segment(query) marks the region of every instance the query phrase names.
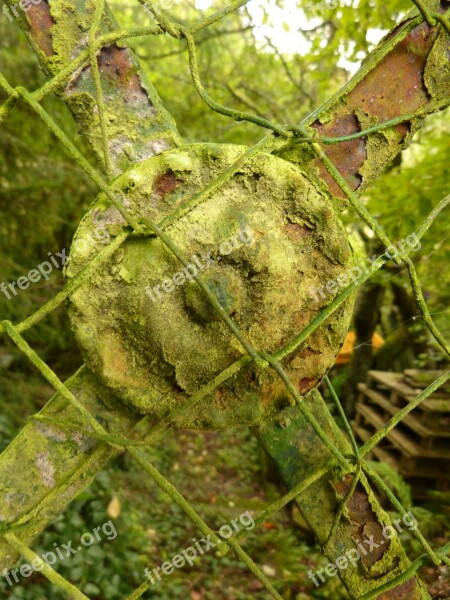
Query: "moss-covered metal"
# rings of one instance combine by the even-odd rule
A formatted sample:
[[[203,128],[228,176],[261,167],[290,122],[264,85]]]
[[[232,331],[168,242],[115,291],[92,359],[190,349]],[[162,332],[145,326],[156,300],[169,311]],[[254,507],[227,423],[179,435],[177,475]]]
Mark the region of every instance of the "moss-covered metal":
[[[297,503],[304,518],[315,534],[318,543],[333,564],[350,550],[357,550],[362,558],[354,563],[349,562],[345,569],[338,569],[339,575],[349,592],[351,598],[361,598],[385,583],[401,575],[407,570],[409,563],[398,536],[388,540],[382,534],[383,528],[391,523],[389,516],[381,508],[372,488],[364,478],[356,487],[331,538],[328,537],[333,528],[334,518],[355,475],[343,473],[332,454],[318,439],[316,431],[306,420],[297,407],[289,408],[272,420],[265,422],[257,434],[265,450],[275,462],[284,481],[289,488],[293,488],[316,472],[326,469],[326,473],[304,491],[297,499]],[[334,422],[324,401],[317,391],[313,390],[304,400],[305,405],[315,417],[330,438],[344,455],[353,453],[350,445]],[[421,600],[430,597],[414,575],[379,597],[379,600]],[[364,545],[364,540],[372,539],[379,547]],[[364,555],[358,544],[363,545],[368,552]]]
[[[316,191],[298,167],[263,152],[247,160],[221,188],[167,228],[167,234],[183,252],[257,350],[274,352],[290,340],[293,331],[302,331],[338,293],[317,296],[315,289],[349,273],[354,263],[345,230],[324,195]],[[96,273],[94,277],[71,294],[69,306],[73,327],[86,361],[100,379],[124,401],[142,412],[164,417],[232,363],[247,354],[228,327],[216,315],[194,280],[158,238],[130,238]],[[138,221],[146,217],[158,223],[185,204],[247,151],[245,147],[199,144],[169,150],[134,167],[117,180],[115,186],[127,200],[127,209]],[[272,372],[251,365],[204,398],[181,424],[188,426],[215,428],[257,424],[279,407],[288,404],[288,394],[282,381]],[[301,346],[282,361],[299,392],[303,394],[319,383],[326,371],[332,366],[348,329],[352,310],[351,298]],[[120,232],[124,222],[120,214],[101,194],[83,221],[75,237],[73,249],[83,248],[83,240],[91,239],[69,264],[67,275],[75,278],[101,248],[101,240],[95,241],[95,231],[104,227],[111,237]],[[167,284],[176,273],[181,273],[182,285]],[[161,284],[168,285],[169,293],[164,292]]]
[[[73,431],[62,431],[58,426],[35,420],[30,421],[2,454],[0,464],[0,532],[5,523],[11,528],[18,527],[17,535],[25,542],[30,543],[49,521],[57,517],[67,504],[91,482],[99,470],[105,466],[118,451],[111,446],[99,443],[93,437],[78,432],[77,425],[89,431],[92,424],[60,394],[55,394],[41,412],[42,416],[66,420],[74,425]],[[126,435],[138,420],[137,416],[114,398],[111,393],[100,387],[99,381],[84,367],[65,384],[85,409],[112,434]],[[0,537],[0,570],[11,567],[19,557],[4,539]],[[18,472],[24,476],[18,478]]]
[[[31,423],[2,456],[0,496],[3,522],[28,543],[122,446],[114,443],[114,434],[124,437],[139,417],[111,395],[111,389],[130,406],[162,417],[193,399],[202,383],[221,369],[223,356],[234,363],[205,386],[211,393],[190,413],[183,414],[178,424],[213,427],[258,422],[286,403],[288,394],[270,370],[249,365],[252,360],[213,314],[193,282],[168,294],[158,308],[144,291],[180,267],[159,238],[132,235],[95,273],[84,271],[78,293],[75,278],[69,284],[74,324],[89,363],[98,378],[83,370],[67,385],[88,412],[81,417],[64,394],[53,399],[45,410],[67,423],[72,420],[75,433],[55,424]],[[352,264],[347,242],[329,202],[329,191],[343,197],[318,160],[317,143],[305,146],[292,142],[279,153],[286,161],[255,152],[234,170],[233,177],[215,188],[211,199],[206,196],[179,220],[164,223],[184,253],[211,251],[248,223],[256,232],[257,243],[239,248],[211,273],[205,269],[206,283],[217,292],[223,309],[234,317],[258,350],[277,348],[278,342],[291,342],[286,333],[302,329],[304,345],[293,344],[292,355],[280,355],[295,389],[280,370],[296,398],[318,382],[345,332],[349,306],[327,297],[321,307],[331,319],[322,321],[308,301],[304,279],[321,284],[343,272]],[[50,125],[50,121],[37,104],[48,92],[57,90],[67,102],[107,172],[106,154],[111,154],[114,175],[141,161],[115,183],[129,215],[159,220],[208,183],[245,150],[237,147],[200,145],[155,154],[180,143],[173,124],[150,85],[144,82],[132,55],[122,45],[108,13],[99,20],[98,3],[68,0],[36,5],[21,21],[46,71],[57,78],[33,96],[0,82],[10,99],[1,116],[5,116],[19,95]],[[448,66],[443,62],[448,47],[434,13],[426,14],[428,25],[420,25],[420,18],[409,16],[368,59],[347,88],[302,125],[340,125],[333,134],[345,135],[378,125],[383,119],[384,98],[374,98],[375,112],[361,105],[377,85],[376,76],[393,78],[386,64],[395,57],[399,72],[414,62],[416,81],[422,76],[424,84],[410,90],[397,88],[411,100],[410,128],[398,122],[346,148],[347,139],[333,147],[334,178],[341,188],[362,190],[409,140],[413,129],[420,125],[423,114],[448,104]],[[306,478],[314,487],[305,486],[298,502],[330,558],[353,545],[357,534],[375,532],[387,521],[364,475],[356,485],[354,467],[342,455],[350,450],[316,392],[306,400],[302,416],[295,407],[264,425],[259,435],[277,463],[289,487]],[[426,598],[397,540],[382,553],[342,577],[352,598],[369,596],[383,582],[401,572],[402,582],[379,598]],[[103,225],[112,237],[125,239],[121,215],[101,195],[80,227],[77,239]],[[191,66],[196,66],[193,34],[202,26],[183,28],[156,14],[157,24],[145,33],[166,32],[189,43]],[[73,255],[67,274],[72,278],[100,249],[95,245],[79,256]],[[10,567],[16,556],[10,545],[0,541],[0,566]],[[344,497],[355,486],[339,521],[334,520]],[[295,133],[263,121],[272,130],[293,139]],[[205,101],[209,101],[194,68],[193,81]],[[20,469],[23,474],[21,486],[10,478]],[[225,395],[213,391],[219,378],[224,385]],[[90,436],[79,432],[79,426],[94,427]],[[249,116],[229,111],[229,116],[243,120]],[[389,86],[388,102],[392,109],[394,92]],[[55,123],[52,129],[59,140],[64,139]],[[316,479],[331,465],[332,475]],[[102,45],[96,36],[111,36]],[[89,26],[93,20],[98,28],[93,34]],[[435,12],[439,2],[427,2]],[[230,203],[230,215],[226,212],[224,199]],[[348,105],[352,92],[356,103]],[[74,151],[71,155],[84,167]],[[98,434],[99,421],[105,429]],[[31,319],[21,330],[36,322]]]
[[[447,33],[442,27],[433,27],[411,15],[380,43],[380,47],[365,60],[360,71],[324,109],[316,111],[304,124],[310,127],[311,133],[317,133],[319,137],[336,138],[357,133],[407,114],[417,115],[380,132],[322,147],[328,158],[332,161],[351,189],[361,194],[381,173],[400,151],[407,147],[429,112],[440,110],[449,104],[450,75],[448,55],[449,42]],[[305,149],[302,141],[294,138],[276,152],[287,160],[299,163],[326,184],[335,196],[345,199],[345,194],[322,162],[311,149]],[[439,9],[439,2],[433,2],[433,8]]]
[[[103,47],[95,48],[100,82],[103,93],[103,101],[100,105],[105,114],[107,144],[111,157],[112,173],[116,176],[132,165],[181,142],[173,119],[164,107],[154,87],[141,67],[132,49],[121,41],[112,41]],[[95,1],[70,0],[50,3],[44,0],[37,4],[32,4],[27,12],[19,11],[21,24],[45,72],[53,77],[64,71],[74,58],[88,47],[89,30],[95,14]],[[87,57],[66,81],[57,84],[54,89],[69,106],[81,132],[90,143],[103,169],[106,170],[103,133],[101,129],[99,103],[93,73]],[[117,24],[107,6],[98,27],[98,38],[119,30]],[[7,0],[8,5],[13,5],[13,1]]]

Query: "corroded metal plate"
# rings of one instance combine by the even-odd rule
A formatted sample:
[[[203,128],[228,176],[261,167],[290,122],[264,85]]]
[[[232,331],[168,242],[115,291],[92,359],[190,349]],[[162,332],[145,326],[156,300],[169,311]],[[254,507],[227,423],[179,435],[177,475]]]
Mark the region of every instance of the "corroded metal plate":
[[[192,277],[199,274],[256,349],[274,353],[305,328],[336,295],[314,293],[315,289],[348,273],[354,263],[346,232],[326,197],[317,192],[299,168],[277,157],[262,153],[247,160],[227,182],[165,230],[190,263],[185,268],[159,238],[133,235],[87,280],[69,298],[69,310],[76,336],[88,366],[122,401],[144,414],[149,413],[164,418],[246,352],[217,314]],[[147,217],[158,223],[186,203],[246,151],[243,146],[200,144],[168,150],[135,166],[115,182],[126,199],[126,207],[136,219]],[[249,364],[186,412],[179,423],[184,426],[215,429],[258,424],[288,402],[288,393],[276,372]],[[334,362],[350,323],[353,299],[348,300],[295,351],[281,362],[301,395],[316,386]],[[105,242],[119,234],[126,222],[101,193],[82,222],[74,240],[67,276],[72,279],[97,255]]]

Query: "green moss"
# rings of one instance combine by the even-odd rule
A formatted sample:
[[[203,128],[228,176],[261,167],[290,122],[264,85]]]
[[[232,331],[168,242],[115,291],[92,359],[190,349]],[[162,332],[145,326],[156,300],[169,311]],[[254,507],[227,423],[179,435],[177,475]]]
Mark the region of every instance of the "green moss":
[[[271,155],[261,154],[248,160],[219,190],[168,227],[167,233],[219,300],[255,348],[273,353],[309,324],[335,296],[327,295],[317,303],[311,291],[344,273],[352,266],[352,256],[344,228],[322,194],[316,191],[298,167]],[[195,282],[189,281],[188,272],[159,239],[133,237],[92,277],[70,297],[70,315],[84,358],[102,382],[138,411],[163,417],[186,402],[198,390],[246,353],[237,339],[215,313]],[[127,208],[137,219],[145,217],[157,223],[182,206],[243,154],[245,147],[199,144],[170,150],[137,165],[117,180],[115,186],[125,194]],[[288,400],[285,386],[272,371],[249,366],[208,395],[181,420],[183,425],[216,428],[258,423]],[[352,304],[350,300],[310,337],[305,345],[284,361],[284,366],[303,393],[317,383],[332,364],[348,329]],[[91,235],[100,224],[116,235],[123,219],[100,195],[80,227],[75,240]],[[95,244],[74,258],[66,273],[73,278],[101,248]],[[173,276],[185,279],[181,284],[174,283]]]
[[[17,532],[20,539],[28,543],[44,528],[46,523],[63,510],[67,503],[89,484],[96,474],[117,452],[114,448],[102,444],[74,429],[67,432],[58,426],[38,421],[30,421],[3,453],[0,468],[0,527],[4,523],[27,526]],[[76,397],[109,432],[123,437],[137,421],[137,417],[114,399],[108,391],[101,388],[98,382],[86,369],[82,369],[65,384]],[[77,409],[57,393],[48,403],[40,414],[49,417],[65,421],[70,424],[90,429],[90,424]],[[0,569],[9,568],[15,563],[18,556],[2,537],[0,543]],[[17,477],[19,470],[23,476]]]
[[[450,86],[450,66],[448,58],[450,48],[448,35],[442,30],[435,43],[429,55],[426,66],[424,77],[424,82],[430,96],[436,101],[440,101],[448,98]]]

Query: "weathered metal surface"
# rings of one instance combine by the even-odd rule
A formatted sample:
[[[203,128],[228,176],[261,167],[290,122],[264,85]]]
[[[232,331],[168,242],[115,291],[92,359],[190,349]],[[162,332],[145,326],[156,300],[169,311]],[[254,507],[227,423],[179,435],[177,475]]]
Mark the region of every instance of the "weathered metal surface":
[[[52,40],[51,29],[55,24],[50,12],[50,7],[47,0],[42,0],[41,4],[31,4],[28,14],[31,30],[33,33],[36,44],[46,56],[50,57],[54,54]]]
[[[422,23],[417,26],[354,85],[349,84],[347,91],[311,124],[311,128],[316,130],[319,136],[333,138],[358,133],[376,125],[410,114],[433,103],[442,106],[450,103],[448,91],[450,87],[450,55],[448,47],[448,36],[442,27]],[[361,193],[410,142],[414,133],[420,128],[424,117],[420,116],[364,137],[332,144],[321,144],[323,151],[341,174],[351,189]],[[345,194],[321,160],[315,156],[311,150],[293,140],[281,148],[276,154],[288,160],[298,163],[317,181],[326,182],[329,190],[335,197],[344,198]],[[399,30],[407,25],[407,21],[392,31],[382,44],[388,42]]]
[[[56,393],[40,414],[75,424],[72,432],[65,431],[58,426],[31,420],[2,454],[0,464],[0,526],[13,523],[30,526],[17,533],[28,544],[44,529],[49,521],[54,519],[64,510],[65,506],[90,484],[98,472],[118,453],[116,449],[81,433],[75,428],[76,424],[89,430],[91,426],[73,405]],[[107,390],[101,389],[94,377],[84,367],[65,384],[82,405],[98,420],[109,433],[126,437],[139,417],[113,398]],[[0,571],[11,568],[18,559],[17,554],[9,547],[4,538],[0,538]]]
[[[354,191],[362,184],[362,177],[358,171],[367,159],[366,141],[362,138],[330,146],[325,147],[325,151],[327,155],[333,162]],[[356,116],[352,112],[348,113],[346,107],[335,118],[332,122],[322,125],[316,122],[313,126],[317,131],[320,136],[338,137],[359,132],[361,128]],[[313,163],[320,171],[320,175],[334,195],[343,195],[342,191],[334,179],[330,174],[324,165],[321,159],[317,158]]]
[[[304,518],[315,534],[318,544],[323,547],[326,555],[333,563],[351,549],[365,548],[366,554],[360,551],[361,560],[355,565],[349,565],[338,573],[353,600],[376,589],[405,571],[409,563],[397,536],[387,541],[382,534],[383,528],[391,524],[389,517],[380,507],[372,491],[368,492],[358,483],[333,538],[326,544],[339,503],[344,497],[352,481],[352,475],[347,475],[343,480],[339,476],[335,468],[312,485],[295,500]],[[336,460],[320,439],[312,427],[305,419],[298,408],[289,408],[273,420],[265,423],[257,433],[258,437],[266,451],[275,463],[286,485],[291,489],[324,467],[336,464]],[[351,453],[350,446],[334,422],[323,399],[316,390],[303,399],[307,407],[339,450],[347,455]],[[426,597],[416,577],[411,577],[407,582],[379,595],[377,600],[421,600]],[[372,540],[371,544],[364,544],[364,540]]]
[[[382,534],[383,528],[371,506],[367,494],[359,484],[350,499],[347,506],[348,511],[348,515],[353,526],[353,531],[352,536],[354,540],[363,540],[373,538],[374,544],[372,549],[367,551],[367,554],[362,554],[361,560],[364,565],[369,568],[381,559],[389,545],[389,541],[384,538]],[[351,484],[353,477],[349,474],[345,479],[339,482],[334,486],[339,497],[342,501]],[[394,557],[394,561],[398,562],[398,558]],[[392,568],[397,565],[393,564]]]
[[[428,103],[431,99],[424,82],[424,72],[428,56],[438,34],[438,27],[432,28],[424,22],[417,27],[386,56],[350,93],[345,101],[338,106],[331,121],[323,124],[318,122],[312,124],[320,136],[339,137],[360,131],[366,128],[371,119],[374,124],[384,122],[405,114],[410,114]],[[366,137],[338,144],[324,147],[326,154],[338,168],[353,190],[358,189],[363,181],[361,170],[367,159]],[[405,122],[390,129],[391,138],[390,143],[396,145],[400,148],[410,130],[410,122]],[[321,168],[321,175],[335,195],[342,194],[334,180],[318,158],[315,164]]]
[[[104,110],[113,174],[118,175],[130,166],[162,151],[180,142],[175,123],[162,104],[156,91],[142,70],[134,53],[130,48],[117,43],[102,48],[98,53],[99,74],[104,96]],[[44,0],[38,4],[33,5],[28,12],[21,11],[20,23],[35,51],[45,72],[50,76],[56,75],[87,47],[89,29],[94,13],[94,4],[82,0],[63,3]],[[100,163],[105,167],[105,161],[95,86],[90,67],[87,62],[84,67],[75,71],[66,85],[56,90],[69,106],[82,134],[86,137],[93,148]],[[118,29],[110,12],[106,10],[97,34],[102,35]]]
[[[75,290],[68,303],[72,326],[86,364],[117,397],[143,414],[149,413],[161,418],[188,403],[193,394],[246,352],[236,341],[236,337],[192,279],[198,271],[207,287],[215,291],[220,304],[253,347],[273,354],[291,338],[294,331],[301,331],[320,314],[331,297],[316,301],[310,293],[321,280],[337,280],[353,267],[353,258],[344,227],[324,196],[319,194],[293,164],[263,153],[248,159],[241,171],[170,229],[170,240],[181,250],[192,268],[183,268],[157,239],[125,240],[119,251],[99,267],[94,277]],[[127,208],[136,220],[161,222],[182,206],[191,193],[205,189],[247,150],[243,146],[219,144],[193,144],[168,151],[139,164],[114,183],[127,199]],[[183,427],[219,429],[257,424],[288,403],[285,385],[276,372],[252,365],[203,398],[183,418]],[[285,371],[302,394],[309,392],[332,366],[351,322],[353,298],[349,298],[309,337],[307,350],[300,346],[282,361]],[[100,222],[113,239],[121,215],[100,196],[82,222],[73,242],[93,238]],[[77,277],[97,254],[102,246],[100,240],[71,261],[66,276]],[[256,381],[246,382],[248,371],[253,372]],[[291,237],[286,235],[286,222],[291,223]]]

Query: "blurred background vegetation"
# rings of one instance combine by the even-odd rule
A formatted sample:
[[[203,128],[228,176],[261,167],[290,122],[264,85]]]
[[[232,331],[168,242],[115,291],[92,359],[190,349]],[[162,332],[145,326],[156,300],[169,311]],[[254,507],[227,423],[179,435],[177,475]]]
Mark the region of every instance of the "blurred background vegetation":
[[[297,123],[335,92],[348,80],[368,51],[410,8],[409,0],[346,0],[332,10],[326,2],[253,0],[248,6],[198,34],[199,63],[204,85],[214,99],[228,106],[260,115],[280,123]],[[112,542],[105,541],[58,565],[58,569],[92,599],[120,599],[142,582],[144,566],[155,567],[190,544],[195,532],[176,506],[126,458],[117,459],[38,541],[38,554],[73,539],[114,516],[119,536]],[[19,104],[0,128],[0,282],[13,281],[53,254],[69,246],[77,225],[97,193],[91,181],[66,155],[52,134],[27,105]],[[267,482],[265,464],[248,430],[217,433],[182,432],[148,452],[154,462],[183,492],[207,521],[218,527],[247,510],[258,510],[283,492],[276,482]],[[375,331],[385,339],[385,346],[374,356],[371,347],[351,365],[332,372],[336,388],[345,396],[348,410],[352,412],[357,382],[364,379],[363,371],[373,367],[399,371],[408,367],[440,368],[445,364],[442,354],[422,325],[405,270],[389,266],[359,290],[356,310],[362,313],[368,343]],[[365,202],[394,240],[415,232],[429,212],[445,194],[449,176],[448,146],[449,112],[431,117],[412,145],[366,195]],[[186,142],[209,141],[251,144],[263,137],[260,129],[250,124],[237,123],[210,110],[201,102],[192,85],[185,46],[165,35],[134,40],[133,45]],[[248,533],[245,548],[287,599],[339,599],[347,597],[336,578],[316,591],[306,572],[324,563],[304,522],[291,506],[262,527]],[[190,569],[178,570],[145,596],[151,598],[232,599],[267,598],[258,581],[234,558],[218,559],[211,553]],[[44,405],[53,392],[18,350],[2,338],[0,348],[0,451],[11,441],[26,419]],[[421,249],[413,254],[431,314],[442,333],[450,338],[450,230],[447,210],[425,236]],[[30,343],[63,380],[82,364],[63,307],[25,334]],[[0,14],[0,68],[12,85],[22,85],[33,91],[46,80],[19,27]],[[10,300],[0,293],[0,318],[20,322],[56,294],[63,285],[62,271],[53,271],[49,282],[33,284]],[[449,499],[441,495],[418,508],[423,532],[440,545],[449,529]],[[11,590],[0,577],[1,596],[12,599],[60,599],[58,593],[37,573]],[[225,5],[224,0],[178,0],[168,10],[171,16],[186,24]],[[342,215],[357,255],[361,260],[377,251],[373,238],[351,211]],[[46,98],[44,106],[93,163],[91,152],[77,132],[67,108],[55,97]],[[148,24],[150,18],[138,2],[118,0],[110,4],[121,26]],[[448,573],[431,568],[422,570],[434,599],[449,597]],[[407,486],[391,473],[384,474],[411,505]],[[410,536],[404,536],[408,551],[419,550]]]

